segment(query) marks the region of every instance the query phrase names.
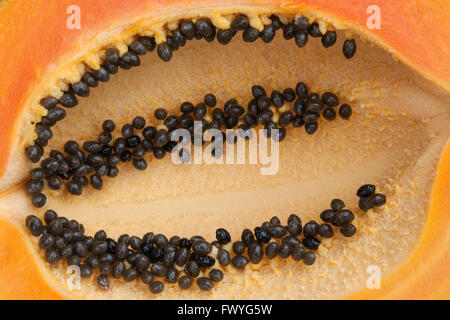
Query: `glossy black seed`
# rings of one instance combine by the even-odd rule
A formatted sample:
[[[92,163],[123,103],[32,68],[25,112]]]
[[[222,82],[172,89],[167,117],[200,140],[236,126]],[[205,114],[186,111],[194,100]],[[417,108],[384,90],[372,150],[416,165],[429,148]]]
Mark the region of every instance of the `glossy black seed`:
[[[155,118],[159,120],[164,120],[167,116],[167,112],[166,110],[162,108],[159,108],[155,110],[154,113]]]
[[[212,269],[208,274],[210,279],[215,282],[219,282],[223,280],[223,274],[222,270],[216,269]]]
[[[76,241],[74,245],[74,253],[81,257],[81,258],[85,258],[87,257],[89,252],[87,247],[85,243],[81,241]]]
[[[307,237],[302,240],[302,242],[303,246],[309,249],[315,250],[319,248],[320,242],[317,238],[313,237]]]
[[[286,111],[282,113],[281,113],[278,121],[278,125],[282,127],[284,127],[290,124],[293,120],[294,116],[292,112],[290,111]]]
[[[258,85],[253,85],[251,88],[252,93],[253,97],[257,99],[263,97],[267,97],[265,89],[262,86]]]
[[[145,54],[147,50],[146,49],[144,45],[138,40],[135,40],[128,46],[130,50],[136,54],[141,55]]]
[[[199,103],[194,107],[193,114],[196,119],[201,119],[205,116],[207,112],[206,105],[203,103]]]
[[[228,231],[222,228],[220,228],[216,230],[216,236],[217,242],[218,240],[220,244],[226,244],[230,242],[231,240],[231,236]]]
[[[291,221],[288,225],[287,229],[288,231],[291,236],[296,236],[302,233],[302,227],[301,223],[300,223],[296,221]]]
[[[155,148],[153,151],[154,156],[156,159],[160,159],[164,158],[164,157],[166,154],[166,152],[164,148]]]
[[[56,106],[58,102],[58,100],[56,98],[52,97],[48,97],[41,100],[40,103],[44,108],[49,109],[50,109]]]
[[[175,283],[177,282],[179,273],[178,272],[176,268],[171,267],[167,270],[166,277],[165,275],[167,283]]]
[[[269,228],[269,232],[272,237],[275,238],[282,238],[287,233],[287,229],[285,226],[277,225],[271,225]]]
[[[86,83],[89,87],[96,87],[98,86],[98,82],[95,78],[91,72],[85,72],[83,76],[82,77],[82,81]]]
[[[61,259],[66,259],[72,255],[73,253],[73,248],[70,246],[65,246],[59,250],[59,254]]]
[[[281,243],[283,244],[287,244],[288,246],[292,248],[293,247],[300,244],[301,243],[299,239],[297,237],[293,236],[287,236],[283,238],[282,239]]]
[[[109,262],[104,262],[100,264],[99,269],[100,273],[105,276],[108,276],[112,274],[113,268],[111,263]]]
[[[241,255],[237,255],[231,259],[231,265],[238,269],[244,269],[247,264],[248,264],[249,260],[245,257]]]
[[[317,23],[313,23],[309,26],[308,31],[309,35],[311,35],[313,37],[322,37],[322,32],[321,34],[319,26]]]
[[[352,109],[350,105],[346,104],[342,104],[340,108],[339,109],[339,115],[342,119],[346,120],[350,119],[350,118],[352,114]]]
[[[33,195],[42,191],[44,186],[44,182],[43,180],[35,181],[32,180],[28,182],[25,189],[28,194]]]
[[[235,17],[231,24],[231,30],[236,31],[240,31],[244,30],[249,26],[249,22],[247,17],[243,15],[239,15]]]
[[[235,128],[238,125],[239,119],[233,116],[227,116],[225,119],[225,126],[227,129],[231,129]]]
[[[78,100],[75,95],[69,92],[65,92],[61,98],[59,99],[59,103],[63,106],[69,108],[76,107],[74,106],[78,105]]]
[[[55,236],[60,235],[62,231],[63,226],[62,225],[61,221],[58,219],[53,219],[48,225],[48,231]]]
[[[198,277],[199,273],[200,273],[200,269],[198,263],[195,261],[189,261],[186,265],[185,269],[184,270],[187,274],[194,278]]]
[[[348,59],[352,58],[356,52],[356,43],[354,39],[348,39],[344,41],[343,48],[343,52],[344,56]]]
[[[330,92],[326,92],[322,94],[322,99],[323,103],[327,105],[329,107],[335,107],[338,105],[339,101],[338,97],[334,94]]]
[[[106,60],[111,63],[116,64],[118,63],[120,56],[117,50],[110,48],[108,49],[107,50],[105,56]]]
[[[182,21],[180,25],[180,29],[181,33],[187,37],[187,38],[192,39],[195,35],[195,26],[193,22],[191,21]]]
[[[324,223],[319,226],[319,235],[323,237],[324,238],[330,238],[334,235],[332,227],[328,224]]]
[[[292,251],[293,246],[291,246],[287,243],[281,243],[281,244],[279,247],[278,252],[279,256],[283,259],[285,259],[289,257]]]
[[[110,238],[107,238],[106,241],[108,245],[108,253],[114,254],[118,244],[117,243],[116,241]]]
[[[298,82],[296,86],[295,91],[297,95],[300,99],[306,99],[308,96],[308,89],[306,85],[302,82]]]
[[[190,258],[197,262],[200,267],[205,268],[211,267],[215,264],[215,260],[213,257],[209,256],[197,255],[199,254],[193,253]]]
[[[93,72],[93,76],[99,81],[104,82],[108,82],[110,78],[110,74],[108,72],[102,65],[98,70],[94,70]]]
[[[314,123],[318,121],[320,117],[320,114],[317,112],[306,111],[303,115],[303,120],[307,123]]]
[[[178,266],[182,266],[186,264],[188,262],[189,258],[189,249],[184,247],[181,247],[176,253],[175,262]]]
[[[120,261],[117,261],[113,263],[112,268],[112,276],[117,279],[121,278],[124,274],[126,270],[126,266],[124,262]]]
[[[131,67],[135,67],[140,65],[141,63],[140,59],[135,53],[131,52],[128,52],[124,54],[120,59],[121,64],[118,64],[121,66],[125,64]]]
[[[318,127],[318,123],[316,122],[311,122],[309,123],[305,123],[305,132],[309,134],[313,134],[317,131]]]
[[[47,248],[45,254],[47,262],[51,263],[49,264],[54,264],[58,263],[60,257],[58,251],[53,248]]]
[[[42,193],[38,193],[34,195],[33,195],[32,199],[32,203],[35,207],[39,208],[43,207],[46,203],[47,201],[47,197]]]
[[[72,89],[74,93],[81,97],[85,97],[89,96],[90,92],[90,88],[84,81],[80,81],[76,83],[71,85]]]
[[[154,277],[152,273],[146,270],[147,271],[143,271],[140,275],[140,278],[142,282],[146,284],[150,284],[153,280],[154,282]]]
[[[294,117],[292,123],[293,123],[293,127],[295,127],[295,128],[303,126],[305,123],[302,117],[298,115],[297,115],[295,116]]]
[[[116,74],[118,71],[118,66],[107,61],[105,61],[102,65],[103,68],[110,74]]]
[[[294,38],[295,34],[295,26],[292,22],[285,25],[283,31],[283,37],[287,40]]]
[[[314,264],[315,260],[316,260],[316,256],[314,252],[310,251],[306,251],[302,256],[302,261],[303,261],[305,265],[310,265]]]
[[[40,139],[44,140],[48,140],[52,138],[53,136],[53,134],[50,128],[46,127],[41,124],[38,123],[36,126],[36,132],[39,138]]]
[[[336,115],[337,115],[336,111],[332,108],[325,108],[322,113],[322,116],[328,121],[332,121],[336,119]]]
[[[44,227],[42,221],[38,218],[35,216],[31,215],[26,218],[26,225],[30,231],[33,236],[37,236],[41,235],[42,231]]]
[[[86,264],[88,265],[92,268],[98,268],[100,264],[98,257],[94,255],[89,255],[86,259]]]
[[[295,33],[295,42],[297,46],[297,47],[301,48],[305,47],[308,41],[308,33],[304,30],[300,30]]]
[[[266,246],[265,251],[265,255],[266,253],[267,258],[271,259],[275,258],[278,254],[278,252],[279,248],[277,243],[275,242],[271,242]]]
[[[220,29],[217,32],[217,39],[220,44],[224,45],[228,44],[231,40],[233,36],[233,34],[231,30],[229,29],[224,30]]]
[[[271,237],[268,231],[260,227],[256,227],[254,230],[255,236],[258,242],[263,243],[267,243],[270,241]]]
[[[61,235],[65,242],[70,243],[72,241],[73,237],[73,231],[69,229],[65,228],[64,228]]]
[[[298,261],[301,260],[305,251],[303,247],[298,245],[293,248],[292,247],[291,254],[292,258],[294,261]]]
[[[333,199],[330,204],[331,209],[335,211],[337,211],[343,209],[345,206],[345,204],[343,200],[339,199]]]
[[[172,57],[172,49],[168,43],[166,42],[164,43],[158,44],[157,49],[158,56],[164,61],[166,62],[170,60]]]
[[[47,225],[54,220],[58,218],[58,217],[57,213],[53,210],[50,209],[46,211],[44,215],[44,220]]]
[[[127,150],[126,150],[121,153],[120,158],[123,162],[127,162],[132,160],[132,155],[131,151]]]
[[[332,220],[333,225],[338,226],[339,226],[352,222],[354,219],[354,215],[351,211],[346,209],[342,209],[337,212]]]
[[[346,237],[350,237],[354,235],[356,232],[356,228],[353,224],[349,223],[345,224],[340,227],[340,231],[342,235]]]
[[[241,235],[241,239],[243,243],[247,246],[252,242],[256,239],[255,238],[254,235],[251,230],[248,229],[244,229]]]
[[[254,242],[250,244],[248,248],[248,255],[251,262],[251,263],[256,264],[260,263],[261,259],[262,260],[264,253],[262,248],[260,244],[256,242]]]
[[[250,43],[255,41],[259,38],[260,34],[259,30],[250,26],[245,29],[243,33],[243,40]]]
[[[335,213],[333,210],[327,209],[329,210],[325,210],[320,214],[320,218],[325,222],[331,222],[333,217],[334,217]]]
[[[237,241],[233,243],[232,248],[234,253],[240,255],[238,254],[243,254],[245,250],[246,246],[244,242],[242,241]]]
[[[303,232],[305,237],[313,237],[318,234],[319,225],[316,221],[312,220],[310,221],[304,225]]]
[[[373,207],[378,206],[383,206],[386,202],[386,196],[383,194],[379,193],[376,193],[372,194],[368,197],[368,201],[369,205]]]
[[[128,256],[128,245],[124,243],[118,243],[116,248],[115,251],[115,258],[118,260],[125,260]]]
[[[160,281],[152,281],[149,286],[150,292],[154,294],[158,294],[162,292],[164,289],[164,284]]]
[[[361,198],[362,197],[368,197],[375,192],[376,188],[375,185],[370,184],[366,184],[359,187],[359,189],[357,191],[357,196]]]
[[[49,234],[45,234],[44,236],[43,234],[39,240],[39,246],[41,249],[45,249],[50,248],[52,247],[55,241],[55,239],[53,235]]]
[[[326,48],[328,48],[332,46],[336,43],[337,37],[337,35],[335,31],[327,31],[322,37],[321,41],[323,46]]]
[[[229,265],[231,261],[230,254],[227,250],[221,249],[220,248],[217,255],[217,259],[220,265],[223,266],[227,266]]]
[[[104,230],[100,230],[95,233],[94,238],[97,241],[105,241],[107,239],[107,235],[105,231]]]
[[[67,262],[68,266],[72,265],[76,265],[79,266],[81,262],[81,258],[80,257],[76,255],[74,255],[70,256],[67,260]]]
[[[84,243],[85,243],[89,250],[91,250],[92,246],[94,242],[94,241],[93,237],[87,236],[86,236],[82,239]],[[82,231],[76,230],[74,230],[74,233],[79,233]],[[78,240],[78,235],[77,238]]]
[[[114,131],[116,126],[115,125],[114,121],[107,119],[109,120],[105,120],[102,124],[102,129],[106,132],[112,132]]]
[[[178,279],[178,284],[181,289],[185,290],[190,288],[192,284],[192,279],[190,277],[186,276],[183,276]]]
[[[110,281],[108,277],[104,275],[99,275],[97,278],[97,283],[98,287],[102,290],[108,290],[110,287]]]
[[[274,38],[276,33],[275,27],[271,24],[270,25],[266,25],[261,33],[261,38],[263,42],[267,43],[271,42]]]
[[[87,141],[83,143],[83,149],[90,153],[97,153],[101,151],[102,147],[97,141]]]
[[[172,32],[172,38],[174,42],[177,46],[182,47],[186,44],[187,37],[178,29],[177,29],[173,31]]]
[[[212,289],[213,287],[213,285],[211,279],[207,277],[201,277],[197,279],[196,282],[198,286],[201,290],[208,291]]]
[[[211,35],[214,31],[214,26],[208,21],[204,19],[199,19],[195,22],[195,26],[196,30],[201,36],[206,38],[207,37]]]
[[[47,115],[48,120],[52,121],[50,122],[55,122],[60,121],[64,119],[66,115],[66,111],[63,109],[58,107],[54,107],[50,109],[49,108]]]
[[[45,177],[45,173],[43,169],[41,168],[35,168],[30,171],[30,180],[34,181],[38,181],[43,179]]]
[[[281,28],[282,28],[283,25],[278,16],[274,15],[272,15],[268,18],[270,18],[272,22],[273,27],[274,25],[275,30],[277,30]]]
[[[136,279],[138,275],[138,274],[137,270],[133,267],[128,267],[130,268],[126,269],[123,276],[125,281],[128,282],[130,282]]]
[[[37,163],[41,158],[44,152],[43,153],[43,149],[39,146],[37,145],[34,145],[27,147],[26,152],[27,152],[27,156],[30,161],[34,163]]]

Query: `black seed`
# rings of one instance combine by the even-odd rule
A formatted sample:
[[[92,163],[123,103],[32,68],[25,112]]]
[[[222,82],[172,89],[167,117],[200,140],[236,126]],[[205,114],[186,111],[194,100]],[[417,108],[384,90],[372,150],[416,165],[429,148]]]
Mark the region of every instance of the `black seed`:
[[[116,74],[118,72],[118,68],[116,64],[113,64],[107,61],[105,61],[102,65],[103,68],[110,74]]]
[[[54,220],[58,218],[58,217],[57,213],[53,210],[49,209],[51,210],[47,210],[44,215],[44,220],[47,225]]]
[[[209,256],[204,256],[193,253],[190,258],[196,261],[200,267],[205,268],[211,267],[215,264],[215,260],[213,257]]]
[[[252,242],[256,239],[255,238],[252,232],[248,229],[244,229],[241,235],[241,239],[243,243],[247,246]]]
[[[112,276],[117,279],[121,278],[124,274],[126,269],[126,266],[124,262],[120,261],[117,261],[113,263],[112,268]]]
[[[158,44],[157,49],[158,56],[164,61],[166,62],[170,60],[172,57],[172,49],[168,43],[167,42],[163,42],[165,43]]]
[[[154,156],[156,159],[160,159],[164,158],[164,157],[166,154],[166,152],[164,148],[155,148],[153,152]]]
[[[43,154],[44,153],[41,147],[37,145],[33,145],[28,147],[27,146],[26,153],[27,151],[27,156],[30,161],[34,163],[36,163],[39,161]]]
[[[326,48],[328,48],[332,46],[336,43],[337,36],[335,31],[327,31],[322,37],[321,41],[323,46]]]
[[[271,15],[270,18],[275,29],[276,30],[280,29],[283,25],[279,18],[275,15]]]
[[[203,103],[199,103],[194,107],[193,114],[196,119],[201,119],[205,116],[207,112],[206,105]]]
[[[59,98],[59,103],[63,106],[69,108],[75,107],[78,103],[76,96],[71,93],[67,92],[66,91],[60,99]]]
[[[60,235],[62,231],[62,224],[59,219],[53,219],[48,225],[48,231],[55,236],[58,235]]]
[[[300,235],[302,231],[302,227],[301,223],[300,223],[296,221],[292,221],[288,224],[288,228],[287,229],[290,235],[295,236]]]
[[[76,241],[74,245],[74,253],[81,257],[81,258],[85,258],[87,257],[89,252],[87,247],[85,243],[81,241]]]
[[[334,235],[332,227],[328,224],[324,224],[326,223],[319,225],[319,235],[323,237],[324,238],[330,238]]]
[[[90,92],[90,89],[88,85],[83,81],[80,81],[76,83],[71,85],[72,89],[74,92],[76,94],[81,97],[85,97],[89,96]]]
[[[246,42],[253,42],[257,40],[259,38],[260,34],[260,33],[257,29],[250,26],[245,29],[243,33],[243,40]]]
[[[334,94],[330,92],[326,92],[322,94],[322,101],[329,107],[335,107],[338,105],[339,101],[338,97]]]
[[[153,294],[157,294],[161,293],[164,289],[164,284],[160,281],[152,281],[149,286],[150,290]]]
[[[246,257],[240,255],[236,255],[238,256],[233,257],[231,261],[231,263],[235,268],[240,269],[244,269],[246,265],[247,265],[249,261]]]
[[[267,243],[270,241],[271,237],[268,231],[264,230],[263,228],[257,227],[254,230],[257,241],[263,243]]]
[[[40,219],[33,215],[29,215],[31,216],[27,216],[26,221],[26,225],[30,231],[33,236],[37,236],[41,235],[42,231],[44,227],[42,222]]]
[[[143,271],[140,275],[141,281],[146,284],[150,284],[153,280],[154,282],[154,277],[152,273],[146,270],[147,271]]]
[[[330,204],[331,209],[335,211],[337,211],[343,209],[345,206],[345,204],[343,200],[339,199],[333,199]]]
[[[261,38],[263,42],[268,43],[270,42],[274,39],[276,31],[274,26],[271,23],[270,25],[266,25],[261,33]]]
[[[304,225],[303,232],[305,237],[313,237],[318,234],[319,225],[316,221],[312,220],[310,221]]]
[[[46,127],[41,124],[38,123],[36,126],[36,132],[38,136],[38,138],[44,140],[48,140],[52,138],[53,136],[53,134],[50,128]]]
[[[366,185],[362,185],[357,191],[357,196],[361,198],[362,197],[368,197],[375,192],[376,188],[374,185],[370,184],[364,184]]]
[[[306,251],[302,256],[302,261],[303,259],[304,264],[309,265],[315,264],[314,263],[316,259],[316,256],[314,252],[310,251]]]
[[[141,63],[140,58],[135,54],[131,52],[126,52],[120,59],[120,66],[125,65],[127,65],[131,67],[135,67],[140,65]]]
[[[381,206],[385,204],[386,202],[386,197],[384,194],[378,193],[374,193],[376,194],[371,194],[368,199],[368,201],[369,205],[373,207],[377,206]]]
[[[206,38],[207,37],[211,35],[214,31],[214,27],[210,22],[203,19],[199,19],[195,22],[195,26],[196,30],[201,36]]]
[[[155,118],[159,120],[164,120],[167,116],[167,112],[166,110],[162,108],[159,108],[155,110],[154,113]]]
[[[287,243],[282,243],[279,248],[278,251],[278,255],[279,253],[280,258],[285,259],[289,257],[292,251],[293,246],[291,246]]]
[[[45,253],[47,262],[51,263],[49,264],[54,264],[58,263],[59,259],[59,255],[57,251],[58,250],[56,250],[52,248],[47,248]]]
[[[98,268],[100,264],[98,257],[97,257],[94,255],[89,255],[86,259],[86,264],[90,266],[92,268]]]
[[[306,133],[310,134],[314,134],[317,131],[318,127],[318,123],[316,122],[312,122],[308,123],[305,123],[305,129]]]
[[[265,253],[268,258],[271,259],[275,258],[278,254],[278,252],[279,248],[277,243],[275,242],[271,242],[266,246],[265,251]]]
[[[346,120],[350,119],[350,118],[352,114],[352,109],[350,105],[346,104],[342,104],[339,110],[339,114],[342,119]]]
[[[332,108],[325,108],[322,113],[323,117],[328,121],[332,121],[336,119],[336,111]]]
[[[302,16],[295,19],[295,26],[297,30],[303,30],[309,27],[309,21],[307,17]]]
[[[322,33],[320,32],[319,25],[317,23],[313,23],[309,26],[308,31],[308,33],[313,37],[322,37]]]
[[[105,241],[107,239],[107,235],[105,231],[104,230],[100,230],[95,233],[94,238],[97,241]]]
[[[307,237],[302,240],[302,242],[303,246],[309,249],[315,250],[319,248],[320,242],[317,238],[313,237]]]
[[[33,195],[42,191],[44,186],[44,184],[43,180],[35,181],[32,180],[28,182],[26,186],[26,192],[31,195]]]
[[[292,247],[291,254],[292,258],[294,261],[298,261],[301,260],[305,251],[303,247],[298,245],[293,248]]]
[[[184,265],[188,262],[189,256],[189,249],[184,247],[177,251],[175,259],[175,263],[179,266],[183,266]]]
[[[298,97],[302,99],[306,99],[308,96],[308,89],[306,85],[302,82],[298,82],[295,90]]]
[[[105,56],[107,61],[111,63],[116,64],[118,63],[120,57],[119,52],[114,49],[111,48],[107,49]]]
[[[56,106],[58,102],[58,100],[56,98],[52,97],[48,97],[41,100],[40,103],[44,108],[49,109],[50,109]]]
[[[47,117],[49,121],[56,123],[54,122],[60,121],[64,119],[66,115],[66,111],[63,109],[58,107],[54,107],[48,110],[48,112]]]
[[[175,29],[177,30],[172,31],[172,38],[175,44],[180,47],[183,47],[186,43],[187,38],[186,37],[179,29]]]
[[[59,190],[62,186],[62,182],[60,178],[55,176],[53,176],[49,178],[48,182],[48,186],[53,190]]]
[[[45,234],[47,235],[42,235],[42,236],[39,240],[39,247],[42,249],[47,249],[52,247],[55,241],[55,240],[54,236],[50,234]]]
[[[191,21],[182,21],[180,25],[180,29],[181,33],[187,37],[187,38],[192,39],[195,35],[195,26],[193,22]]]
[[[97,278],[97,283],[98,287],[102,290],[108,290],[110,287],[110,281],[108,277],[104,275],[99,275]]]
[[[240,255],[238,254],[243,254],[245,250],[246,246],[244,242],[242,241],[237,241],[233,243],[232,248],[234,253]]]
[[[229,29],[224,30],[220,29],[217,32],[217,39],[220,44],[224,45],[228,44],[231,40],[233,35],[231,30]]]
[[[183,276],[178,279],[178,284],[181,289],[185,290],[190,288],[192,284],[192,279],[190,277],[186,276]]]
[[[356,231],[356,227],[352,224],[348,223],[346,224],[345,224],[340,227],[340,231],[342,235],[346,237],[350,237],[354,235]]]
[[[156,48],[156,43],[154,38],[146,36],[142,36],[137,39],[143,44],[143,45],[147,51],[151,52],[152,51]]]
[[[196,282],[199,288],[205,291],[208,291],[212,289],[213,287],[212,280],[206,277],[199,277]]]
[[[273,225],[269,227],[269,229],[270,235],[274,238],[282,238],[287,232],[287,228],[283,226],[279,225]]]
[[[247,17],[243,15],[237,15],[231,24],[231,30],[236,31],[240,31],[244,30],[249,26],[249,22]]]
[[[320,218],[325,222],[331,222],[333,217],[334,217],[335,213],[333,210],[331,210],[327,209],[329,210],[325,210],[320,214]]]
[[[43,169],[41,168],[35,168],[30,171],[30,178],[32,181],[36,181],[41,180],[45,177],[45,173]]]
[[[189,275],[194,278],[198,277],[199,273],[200,273],[200,269],[198,263],[194,261],[190,261],[186,264],[185,271],[188,275]]]
[[[346,39],[343,45],[343,52],[344,56],[348,59],[352,58],[356,52],[356,43],[354,39]]]
[[[115,127],[115,123],[111,120],[107,119],[109,120],[105,120],[102,124],[102,129],[106,132],[112,132],[114,131],[116,126]]]
[[[124,273],[123,277],[126,282],[130,282],[136,279],[138,275],[138,274],[137,270],[133,267],[129,267]]]
[[[59,254],[61,259],[66,259],[72,255],[73,253],[73,248],[70,246],[66,246],[61,249],[60,248]]]
[[[295,33],[295,42],[298,47],[301,48],[305,47],[308,41],[308,34],[307,32],[303,30],[300,30]]]
[[[262,260],[264,253],[262,248],[261,245],[255,242],[254,242],[250,244],[248,248],[248,254],[250,261],[254,264],[258,264]]]
[[[166,277],[166,281],[169,283],[173,283],[177,282],[178,278],[178,272],[175,268],[171,267],[167,270]]]
[[[219,242],[221,244],[226,244],[230,242],[231,240],[231,236],[228,231],[222,228],[220,228],[216,230],[216,238]]]
[[[72,265],[76,265],[79,266],[81,262],[81,258],[80,257],[76,255],[73,255],[69,257],[67,261],[68,266]]]
[[[35,207],[39,208],[43,207],[46,203],[47,201],[47,197],[42,193],[38,193],[34,195],[33,195],[32,199],[32,203]]]
[[[110,78],[110,74],[108,72],[105,68],[101,66],[98,70],[94,70],[93,72],[93,76],[99,81],[104,82],[108,82]]]
[[[283,238],[282,239],[282,244],[287,244],[290,248],[294,248],[293,247],[300,244],[300,240],[296,237],[292,236],[287,236]]]
[[[221,249],[219,249],[217,256],[218,261],[221,266],[228,266],[230,263],[230,254],[227,250]]]
[[[283,37],[287,40],[294,38],[295,34],[295,26],[292,22],[285,25],[283,31]]]
[[[293,127],[300,127],[304,125],[305,123],[302,117],[298,115],[296,116],[294,116],[292,123],[293,123]]]
[[[89,87],[96,87],[98,86],[98,82],[95,78],[91,72],[85,72],[83,76],[82,77],[82,81],[86,83]]]
[[[102,275],[107,276],[111,275],[113,270],[112,264],[109,262],[102,262],[99,267],[99,270]]]
[[[128,46],[131,51],[138,55],[142,55],[146,53],[147,50],[146,49],[142,43],[138,40],[135,40]]]

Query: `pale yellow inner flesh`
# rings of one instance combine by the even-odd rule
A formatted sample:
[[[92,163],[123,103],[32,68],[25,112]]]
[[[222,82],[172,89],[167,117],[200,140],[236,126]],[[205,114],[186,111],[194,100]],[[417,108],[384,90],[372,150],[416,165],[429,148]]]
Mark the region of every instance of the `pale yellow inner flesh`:
[[[353,238],[344,238],[335,228],[335,236],[323,243],[313,267],[289,260],[265,260],[259,265],[248,265],[244,272],[230,267],[225,268],[225,279],[210,292],[202,292],[194,285],[191,290],[181,291],[176,284],[165,284],[166,289],[159,295],[153,295],[141,281],[126,283],[122,280],[113,280],[109,292],[100,291],[92,279],[82,280],[82,290],[68,291],[76,298],[195,298],[256,299],[339,298],[365,287],[368,276],[367,267],[373,265],[381,267],[381,275],[385,275],[406,259],[416,244],[425,220],[429,194],[440,151],[449,137],[450,110],[448,106],[449,95],[392,59],[389,54],[373,46],[357,41],[358,50],[354,59],[346,60],[342,54],[343,33],[338,33],[338,42],[333,48],[324,49],[317,38],[311,38],[307,46],[299,50],[292,41],[285,41],[279,32],[273,43],[265,44],[260,40],[251,44],[242,42],[240,33],[228,46],[194,40],[176,52],[169,63],[162,62],[154,52],[141,57],[142,65],[129,71],[120,70],[108,83],[91,90],[91,97],[80,99],[80,105],[68,111],[68,117],[56,126],[50,147],[62,150],[63,143],[70,139],[81,142],[98,136],[104,119],[112,119],[120,126],[140,114],[154,124],[153,111],[160,106],[179,114],[178,107],[182,101],[200,102],[205,93],[213,92],[221,105],[229,98],[236,98],[244,107],[251,97],[250,86],[258,83],[269,90],[293,87],[302,80],[315,92],[331,91],[353,106],[353,117],[348,121],[338,118],[331,123],[321,119],[318,132],[310,137],[302,128],[288,127],[286,140],[281,143],[279,172],[272,176],[260,176],[261,165],[174,165],[168,156],[162,161],[147,155],[149,166],[145,172],[135,170],[130,163],[120,166],[119,178],[104,178],[104,189],[100,192],[88,187],[80,197],[71,196],[66,192],[48,192],[49,200],[45,209],[33,210],[23,191],[6,196],[0,203],[2,209],[19,220],[34,211],[41,215],[48,208],[55,209],[60,215],[78,220],[85,225],[88,235],[102,228],[113,238],[123,233],[141,236],[148,231],[189,237],[198,233],[210,241],[214,240],[216,228],[225,227],[236,241],[244,228],[253,228],[275,215],[285,223],[290,213],[298,213],[304,224],[311,219],[319,220],[320,211],[327,209],[332,198],[339,197],[355,212],[358,231]],[[373,183],[388,197],[388,204],[381,210],[364,213],[357,209],[356,189],[364,183]],[[66,288],[66,264],[50,267],[62,288]],[[23,199],[20,206],[11,204],[13,199]]]

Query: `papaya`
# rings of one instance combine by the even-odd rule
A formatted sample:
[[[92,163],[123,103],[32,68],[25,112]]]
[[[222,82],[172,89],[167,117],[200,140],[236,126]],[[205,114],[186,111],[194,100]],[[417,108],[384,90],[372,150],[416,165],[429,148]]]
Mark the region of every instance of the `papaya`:
[[[0,79],[0,231],[0,294],[1,299],[449,299],[450,132],[449,5],[446,0],[381,1],[375,6],[369,1],[303,0],[163,1],[33,1],[0,2],[0,57],[4,75]],[[178,127],[194,131],[193,120],[210,129],[264,130],[267,137],[280,143],[276,170],[271,174],[260,174],[269,162],[195,163],[172,163],[177,143],[169,142],[169,134]],[[223,133],[223,146],[236,145],[240,138]],[[200,140],[201,153],[209,147]],[[224,155],[214,149],[215,160]]]

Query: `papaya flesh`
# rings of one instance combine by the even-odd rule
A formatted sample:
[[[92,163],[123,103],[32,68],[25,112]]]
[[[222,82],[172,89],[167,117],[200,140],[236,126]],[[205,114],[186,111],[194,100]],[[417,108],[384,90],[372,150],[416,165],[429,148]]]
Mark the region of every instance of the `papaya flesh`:
[[[448,48],[448,5],[443,1],[413,1],[407,9],[401,1],[381,1],[382,29],[368,30],[366,24],[368,3],[331,1],[230,1],[225,5],[211,1],[171,1],[163,4],[153,1],[121,1],[120,5],[107,1],[96,4],[79,1],[82,17],[82,29],[65,29],[67,0],[52,4],[39,0],[31,6],[17,0],[14,4],[1,4],[0,21],[6,21],[0,53],[7,77],[0,78],[2,127],[0,133],[1,196],[0,201],[0,270],[9,276],[0,278],[0,297],[12,299],[97,298],[141,299],[158,298],[235,298],[449,298],[449,243],[448,224],[449,206],[450,130]],[[299,49],[290,41],[284,40],[279,32],[271,43],[244,43],[238,35],[226,46],[194,40],[176,52],[169,63],[162,62],[154,52],[141,57],[142,65],[129,71],[121,71],[108,82],[96,88],[56,126],[48,149],[61,149],[66,140],[84,141],[97,137],[104,119],[113,119],[120,127],[138,114],[150,119],[156,107],[164,107],[173,114],[182,101],[200,102],[206,92],[214,92],[220,104],[233,97],[244,103],[250,99],[250,86],[259,84],[271,90],[295,86],[296,81],[305,81],[317,92],[332,91],[354,106],[352,120],[323,123],[315,136],[306,136],[302,129],[289,128],[286,140],[280,146],[280,168],[275,176],[259,176],[260,165],[229,166],[217,165],[176,166],[167,159],[150,161],[148,170],[140,173],[128,166],[120,167],[120,177],[106,181],[102,192],[88,190],[80,197],[69,196],[66,191],[50,193],[47,207],[34,210],[22,186],[31,168],[24,151],[33,139],[33,123],[43,115],[38,101],[46,95],[61,95],[61,82],[75,82],[80,78],[79,63],[93,67],[99,62],[106,46],[126,46],[135,35],[181,19],[208,17],[215,23],[226,25],[227,17],[238,13],[254,16],[255,26],[271,14],[293,16],[303,14],[321,21],[338,30],[338,43],[325,50],[318,39],[311,39],[305,48]],[[103,228],[116,239],[122,232],[140,236],[149,231],[186,236],[200,234],[213,241],[215,228],[225,227],[236,240],[244,228],[250,228],[275,215],[285,220],[290,213],[298,213],[304,222],[315,219],[332,198],[340,197],[357,212],[356,188],[367,182],[376,184],[390,199],[383,210],[357,214],[358,234],[349,240],[338,235],[322,245],[315,265],[309,267],[279,258],[248,266],[244,272],[224,267],[225,279],[210,292],[201,292],[197,287],[183,292],[169,283],[162,294],[154,297],[143,283],[114,280],[109,291],[100,291],[92,279],[82,280],[82,290],[69,290],[65,265],[48,266],[37,246],[37,241],[27,233],[23,221],[28,214],[42,215],[46,208],[52,208],[62,215],[82,222],[90,235]],[[350,61],[342,56],[342,42],[350,33],[354,35],[359,50]],[[379,289],[367,290],[368,266],[380,267],[382,278]],[[417,11],[429,18],[417,23]],[[42,13],[37,20],[26,18],[34,12]],[[32,20],[33,28],[23,22]],[[16,57],[11,63],[11,49]]]

